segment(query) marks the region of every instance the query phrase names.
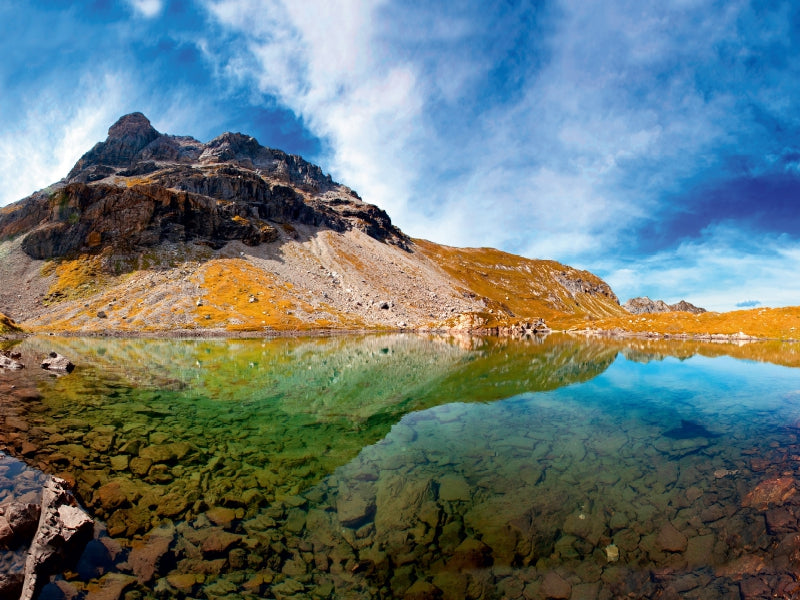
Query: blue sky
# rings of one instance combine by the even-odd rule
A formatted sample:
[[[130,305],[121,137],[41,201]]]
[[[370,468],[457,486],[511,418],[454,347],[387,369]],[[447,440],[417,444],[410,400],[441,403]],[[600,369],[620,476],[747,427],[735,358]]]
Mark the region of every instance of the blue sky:
[[[553,259],[595,272],[610,283],[622,300],[641,294],[673,302],[683,298],[711,309],[800,304],[800,10],[794,3],[739,1],[562,0],[533,2],[419,2],[408,0],[275,0],[98,0],[82,2],[0,0],[0,204],[6,204],[60,179],[121,114],[142,110],[162,133],[187,134],[206,141],[227,130],[251,134],[263,144],[303,155],[383,209],[410,235],[457,246],[491,246],[535,258]]]

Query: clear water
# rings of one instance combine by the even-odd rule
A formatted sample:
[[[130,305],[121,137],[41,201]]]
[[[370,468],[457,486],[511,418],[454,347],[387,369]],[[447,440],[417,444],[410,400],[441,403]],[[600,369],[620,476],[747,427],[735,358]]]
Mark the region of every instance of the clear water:
[[[399,336],[260,340],[145,340],[29,339],[20,347],[30,358],[56,349],[79,366],[70,376],[40,379],[37,397],[3,404],[4,444],[9,454],[23,456],[32,466],[73,478],[78,498],[108,529],[77,568],[60,576],[78,596],[120,584],[132,597],[440,598],[793,597],[800,560],[800,494],[795,492],[799,457],[800,370],[767,363],[691,354],[697,350],[716,355],[721,351],[680,345],[634,351],[619,342],[586,341],[560,336],[525,341]]]

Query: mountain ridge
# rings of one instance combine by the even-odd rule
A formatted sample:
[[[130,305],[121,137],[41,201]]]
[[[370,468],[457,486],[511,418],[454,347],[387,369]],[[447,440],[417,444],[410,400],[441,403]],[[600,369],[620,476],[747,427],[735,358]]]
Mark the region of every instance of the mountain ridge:
[[[0,210],[0,277],[15,284],[0,289],[0,312],[8,314],[28,330],[86,333],[197,331],[299,331],[313,329],[439,329],[488,330],[542,317],[563,328],[584,326],[595,319],[622,317],[626,314],[610,286],[594,274],[554,262],[528,259],[492,249],[459,249],[409,237],[393,224],[388,214],[301,157],[262,146],[250,135],[226,132],[204,144],[191,137],[159,133],[141,112],[122,116],[108,131],[108,136],[83,155],[64,179]]]

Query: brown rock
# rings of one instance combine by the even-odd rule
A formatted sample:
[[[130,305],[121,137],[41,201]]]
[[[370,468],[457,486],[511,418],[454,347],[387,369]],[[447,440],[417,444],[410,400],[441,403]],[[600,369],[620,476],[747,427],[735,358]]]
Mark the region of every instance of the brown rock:
[[[136,501],[141,495],[133,482],[123,479],[117,479],[109,482],[102,486],[95,492],[94,499],[94,503],[99,505],[103,508],[108,511],[125,506]]]
[[[755,555],[744,555],[737,559],[720,567],[716,571],[716,576],[730,577],[731,579],[738,580],[747,575],[754,575],[763,571],[766,567],[765,561],[763,557]]]
[[[460,544],[455,549],[452,557],[448,564],[448,568],[464,571],[482,568],[491,564],[491,550],[486,544],[474,538],[467,538]]]
[[[225,553],[235,544],[241,541],[241,536],[227,532],[220,529],[212,532],[202,543],[202,551],[207,556],[212,555],[217,555]]]
[[[222,527],[229,527],[236,517],[236,513],[234,509],[218,506],[210,508],[206,513],[206,515],[211,522]]]
[[[131,459],[130,458],[129,467],[132,473],[141,477],[145,476],[148,472],[153,463],[153,461],[149,459],[138,457],[136,457]]]
[[[191,592],[192,588],[198,583],[196,575],[191,573],[173,573],[168,575],[167,576],[167,582],[173,587],[182,592],[187,593]]]
[[[127,575],[114,573],[109,573],[102,577],[99,582],[99,587],[90,590],[86,596],[86,600],[121,600],[126,589],[130,588],[136,582],[136,578]]]
[[[742,600],[752,600],[773,597],[772,586],[759,577],[744,577],[740,583],[740,592]]]
[[[445,475],[440,479],[439,498],[444,501],[469,501],[471,497],[471,490],[466,480],[462,477],[455,475]]]
[[[798,530],[798,518],[794,513],[785,507],[768,509],[765,514],[765,519],[768,532],[772,535],[794,531]]]
[[[143,584],[150,583],[166,564],[174,558],[170,550],[174,536],[167,532],[150,534],[146,539],[132,547],[128,561],[139,582]]]
[[[9,600],[19,598],[22,591],[24,578],[24,574],[20,573],[12,573],[4,574],[0,573],[0,598],[9,599]]]
[[[771,505],[781,505],[789,498],[795,494],[796,490],[794,478],[786,476],[766,480],[761,482],[752,490],[747,494],[742,503],[743,507],[749,507],[759,510],[764,510]]]
[[[367,494],[361,493],[360,489],[350,490],[344,494],[340,494],[337,498],[336,507],[340,523],[345,527],[358,528],[374,516],[376,508],[375,499]]]
[[[686,550],[688,542],[688,538],[679,531],[668,521],[661,529],[656,540],[657,545],[662,551],[671,552],[682,552]]]
[[[540,589],[542,594],[549,599],[564,600],[568,600],[572,593],[572,588],[571,584],[562,578],[558,573],[551,571],[545,575]]]
[[[161,498],[156,509],[156,513],[160,516],[175,517],[183,513],[188,507],[189,502],[183,494],[177,493],[170,493]]]
[[[404,600],[435,600],[442,597],[442,591],[434,585],[428,582],[421,580],[417,580],[405,593],[403,596]]]
[[[0,549],[8,549],[32,538],[36,530],[40,516],[40,509],[38,505],[26,503],[13,502],[0,507]]]

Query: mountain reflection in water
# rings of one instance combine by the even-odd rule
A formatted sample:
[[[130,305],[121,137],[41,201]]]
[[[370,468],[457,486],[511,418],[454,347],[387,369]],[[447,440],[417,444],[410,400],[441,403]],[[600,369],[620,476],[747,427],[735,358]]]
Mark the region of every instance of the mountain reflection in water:
[[[159,597],[429,597],[462,598],[613,597],[631,592],[652,596],[679,589],[687,597],[726,597],[739,594],[741,582],[774,590],[785,582],[795,548],[777,543],[796,530],[794,483],[797,436],[792,426],[800,415],[800,371],[730,359],[689,358],[684,346],[676,346],[681,362],[668,357],[667,346],[550,336],[545,341],[389,335],[380,336],[261,340],[28,339],[18,346],[30,363],[53,349],[71,358],[79,368],[58,380],[41,375],[34,392],[20,378],[1,410],[3,447],[46,471],[73,478],[80,501],[107,524],[109,534],[121,545],[111,568],[133,575],[124,588]],[[86,582],[73,573],[70,584],[79,595],[112,581]],[[82,577],[100,576],[103,569],[92,571],[85,559]],[[637,362],[618,355],[624,348]]]

